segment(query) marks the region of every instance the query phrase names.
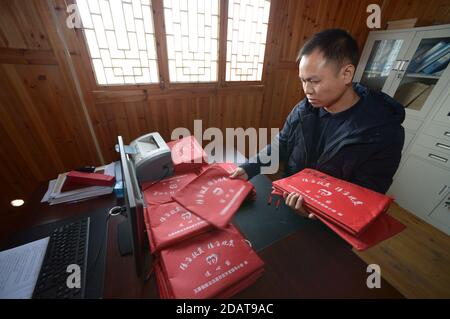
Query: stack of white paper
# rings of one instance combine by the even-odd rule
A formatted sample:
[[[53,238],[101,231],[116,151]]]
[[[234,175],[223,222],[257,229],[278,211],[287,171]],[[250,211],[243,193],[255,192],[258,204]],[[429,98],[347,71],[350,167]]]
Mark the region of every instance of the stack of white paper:
[[[49,182],[49,187],[41,202],[48,202],[50,205],[68,202],[78,201],[96,197],[107,194],[111,193],[113,190],[113,186],[91,186],[74,190],[64,192],[60,191],[64,184],[66,177],[67,173],[62,173],[64,174],[59,174],[58,178]],[[112,163],[105,166],[100,167],[96,168],[95,172],[99,173],[100,172],[106,175],[115,176],[115,165],[116,164]]]

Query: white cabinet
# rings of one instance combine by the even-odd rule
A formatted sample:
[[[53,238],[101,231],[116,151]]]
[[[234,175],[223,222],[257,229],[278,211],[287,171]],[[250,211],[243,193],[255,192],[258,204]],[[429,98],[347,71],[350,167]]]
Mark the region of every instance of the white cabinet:
[[[369,36],[361,56],[359,65],[355,73],[355,80],[374,89],[381,90],[386,93],[390,88],[396,74],[393,70],[397,70],[400,65],[399,59],[405,55],[407,51],[414,34],[408,31],[402,32],[371,32]]]
[[[434,122],[444,125],[448,128],[446,134],[447,137],[450,137],[450,126],[450,89],[449,91],[447,87],[447,93],[445,97],[442,102],[442,104],[440,108],[434,118]]]
[[[438,68],[434,70],[430,69],[431,66],[426,64],[427,58],[432,58],[432,54],[426,54],[444,48],[445,44],[450,44],[450,25],[428,27],[400,30],[375,31],[370,33],[361,56],[360,62],[355,73],[354,81],[384,92],[395,98],[405,106],[407,116],[422,122],[436,103],[439,96],[448,86],[449,70]]]
[[[427,68],[417,71],[421,69],[418,59],[428,50],[432,50],[436,46],[443,43],[450,43],[450,27],[447,28],[415,32],[415,36],[411,42],[405,56],[402,57],[403,65],[401,69],[397,71],[390,86],[386,92],[406,106],[406,111],[407,115],[425,119],[434,105],[437,101],[440,92],[444,89],[448,76],[444,78],[444,72],[441,70],[431,73],[425,73]]]
[[[439,204],[432,212],[429,217],[434,225],[435,225],[440,229],[448,234],[450,233],[450,192],[448,192],[444,197]]]
[[[427,217],[450,190],[450,171],[435,166],[424,158],[412,154],[406,161],[401,171],[399,171],[390,190],[394,190],[393,195],[398,204],[408,210],[414,213],[425,220]]]
[[[355,81],[389,94],[405,106],[406,118],[403,124],[405,131],[405,142],[402,154],[402,160],[388,193],[395,197],[400,205],[450,235],[450,214],[447,203],[450,190],[450,67],[446,63],[438,67],[439,53],[441,62],[450,60],[450,25],[437,26],[398,30],[375,31],[370,33],[355,74]]]

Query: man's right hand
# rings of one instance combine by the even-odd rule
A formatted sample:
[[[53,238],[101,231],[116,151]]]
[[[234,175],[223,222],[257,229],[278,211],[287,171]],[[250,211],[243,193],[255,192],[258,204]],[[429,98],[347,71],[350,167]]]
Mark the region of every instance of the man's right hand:
[[[248,176],[246,172],[243,168],[239,167],[234,171],[234,172],[230,174],[230,178],[233,179],[237,178],[240,179],[247,181],[248,180]]]

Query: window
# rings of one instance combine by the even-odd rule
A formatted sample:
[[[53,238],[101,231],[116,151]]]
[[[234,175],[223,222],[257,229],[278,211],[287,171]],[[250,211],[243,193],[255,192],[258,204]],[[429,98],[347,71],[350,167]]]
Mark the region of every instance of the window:
[[[171,83],[186,83],[217,82],[219,78],[225,78],[225,81],[261,81],[263,67],[270,8],[270,0],[228,0],[228,13],[220,8],[220,0],[159,0],[154,4],[162,5],[165,28],[165,34],[155,33],[151,0],[77,0],[78,7],[97,83],[101,85],[122,84],[152,84],[159,82],[158,61],[156,46],[156,39],[160,39],[166,45],[168,74],[163,73],[163,78],[169,78]],[[219,41],[225,41],[224,46],[223,75],[219,75]],[[227,37],[223,39],[219,39],[220,21],[220,14],[227,15],[222,19],[227,26]]]
[[[217,81],[218,57],[219,19],[219,0],[164,0],[164,14],[166,30],[166,34],[170,81],[173,82],[212,82]]]
[[[155,83],[159,82],[152,10],[150,0],[122,0],[78,0],[77,3],[83,26],[97,82],[101,85],[110,84],[130,84]]]
[[[226,64],[226,81],[261,81],[264,58],[270,7],[270,1],[264,0],[230,0],[228,7],[227,55]]]

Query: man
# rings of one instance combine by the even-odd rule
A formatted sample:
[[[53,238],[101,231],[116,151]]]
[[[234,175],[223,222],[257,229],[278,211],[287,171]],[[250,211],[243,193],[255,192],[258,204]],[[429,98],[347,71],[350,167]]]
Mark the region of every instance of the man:
[[[361,85],[352,83],[359,57],[357,43],[346,31],[338,29],[328,29],[315,34],[301,49],[298,56],[299,64],[299,75],[306,98],[297,104],[290,113],[283,128],[277,136],[277,144],[279,148],[280,159],[285,162],[285,176],[292,175],[306,168],[313,168],[330,175],[365,187],[381,193],[386,193],[392,182],[392,178],[398,167],[404,142],[404,130],[401,124],[406,116],[403,106],[384,93],[372,91]],[[260,173],[262,163],[258,154],[255,163],[248,161],[231,174],[231,178],[249,179]],[[286,204],[302,216],[313,218],[303,207],[303,199],[299,194],[293,193],[288,196],[284,194]],[[264,151],[270,154],[272,145],[268,145]]]

